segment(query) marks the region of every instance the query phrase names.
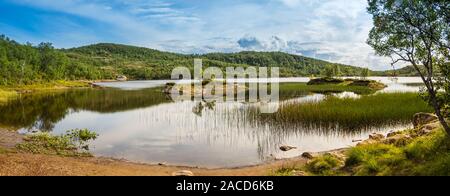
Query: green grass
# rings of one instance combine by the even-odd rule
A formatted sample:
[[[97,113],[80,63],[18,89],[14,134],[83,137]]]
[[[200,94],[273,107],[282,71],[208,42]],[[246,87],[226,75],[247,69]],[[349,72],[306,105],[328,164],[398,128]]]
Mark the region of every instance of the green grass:
[[[438,127],[430,134],[417,137],[402,145],[389,145],[382,142],[371,144],[367,144],[351,148],[345,152],[345,155],[341,158],[332,154],[326,154],[317,157],[311,160],[304,166],[299,165],[297,166],[284,167],[276,171],[274,175],[288,176],[292,176],[295,171],[305,171],[308,175],[325,176],[338,176],[342,175],[351,176],[450,176],[450,139],[442,128]],[[402,134],[414,135],[412,132],[419,130],[405,130]]]
[[[342,175],[340,171],[337,169],[340,167],[345,163],[342,162],[344,161],[339,158],[331,154],[325,154],[325,155],[315,158],[309,162],[307,163],[305,167],[307,171],[316,175],[325,176],[335,176]]]
[[[68,131],[63,135],[56,136],[46,132],[42,132],[34,134],[28,135],[24,140],[27,142],[21,143],[16,146],[19,151],[40,154],[58,155],[65,156],[90,156],[88,142],[96,139],[98,135],[95,133],[85,129],[77,129]]]
[[[369,95],[358,98],[338,98],[333,96],[329,96],[324,100],[319,102],[293,103],[282,105],[277,113],[273,114],[262,114],[258,115],[258,120],[267,121],[282,124],[298,124],[302,125],[323,127],[338,126],[345,129],[352,130],[358,130],[366,127],[396,124],[402,121],[409,122],[412,116],[419,112],[432,112],[431,108],[415,93],[391,93],[387,94],[381,93],[382,94]]]
[[[439,129],[432,134],[414,139],[410,143],[403,146],[398,146],[382,144],[374,144],[355,147],[350,149],[346,163],[346,170],[351,171],[352,175],[359,175],[363,176],[372,175],[386,175],[390,176],[395,175],[424,176],[446,176],[450,175],[450,140],[443,130],[444,129]]]

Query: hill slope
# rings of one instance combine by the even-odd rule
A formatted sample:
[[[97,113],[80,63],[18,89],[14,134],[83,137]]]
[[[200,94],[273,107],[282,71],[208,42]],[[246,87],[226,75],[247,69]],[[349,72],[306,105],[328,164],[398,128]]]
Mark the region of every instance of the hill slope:
[[[203,59],[204,67],[215,66],[223,68],[230,66],[234,67],[239,66],[246,67],[250,66],[275,67],[280,67],[281,77],[303,76],[320,75],[326,66],[338,66],[343,75],[357,75],[361,72],[362,68],[339,64],[336,64],[320,60],[278,52],[256,52],[222,53],[214,53],[202,55],[184,55],[154,50],[146,48],[115,44],[110,44],[102,43],[98,44],[65,50],[64,51],[72,58],[78,60],[82,58],[92,61],[92,64],[104,64],[106,67],[114,70],[121,74],[127,75],[134,79],[153,79],[168,78],[172,69],[178,66],[184,66],[192,68],[194,58],[199,58]]]
[[[50,43],[43,43],[37,46],[20,44],[4,36],[0,36],[0,85],[11,85],[19,83],[29,84],[42,81],[61,80],[76,80],[85,79],[89,80],[104,79],[114,79],[118,75],[125,75],[133,80],[166,79],[170,78],[172,70],[176,67],[185,66],[192,70],[194,58],[201,58],[205,67],[213,66],[222,68],[229,67],[246,67],[251,66],[280,67],[280,77],[321,76],[328,67],[339,67],[342,76],[355,76],[361,73],[362,68],[328,62],[311,58],[279,52],[250,52],[228,53],[214,53],[202,55],[185,55],[155,50],[147,48],[116,44],[103,43],[69,49],[54,49]],[[373,75],[387,75],[389,72],[372,72]]]

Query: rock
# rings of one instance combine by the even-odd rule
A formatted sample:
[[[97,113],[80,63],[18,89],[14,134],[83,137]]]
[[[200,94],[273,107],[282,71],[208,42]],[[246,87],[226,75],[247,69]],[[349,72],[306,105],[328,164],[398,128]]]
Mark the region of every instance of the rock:
[[[307,176],[307,173],[303,171],[293,171],[292,174],[294,176]]]
[[[284,152],[289,151],[295,149],[297,149],[297,147],[287,146],[281,146],[280,149],[282,151],[286,151]]]
[[[162,162],[157,164],[160,166],[166,166],[166,163],[164,162]]]
[[[120,75],[116,77],[116,80],[119,81],[126,81],[129,79],[127,77],[123,75]]]
[[[391,132],[387,134],[387,138],[392,137],[396,135],[401,134],[401,132]]]
[[[433,132],[433,130],[437,127],[435,127],[431,125],[426,125],[417,132],[417,136],[422,136],[427,135]]]
[[[369,139],[372,140],[379,141],[385,138],[385,136],[381,134],[376,133],[372,133],[374,134],[369,135]]]
[[[427,124],[438,119],[436,115],[427,113],[418,113],[414,115],[413,120],[413,124],[416,129],[423,125]]]
[[[360,142],[364,140],[358,139],[354,139],[356,140],[352,140],[352,143]]]
[[[404,146],[408,144],[412,139],[411,136],[403,134],[398,134],[387,138],[382,142],[385,144],[389,144],[397,146]]]
[[[301,156],[304,158],[309,159],[313,159],[314,157],[311,153],[307,152],[304,152]]]
[[[180,171],[174,172],[173,171],[172,176],[194,176],[193,172],[192,172],[188,170],[182,170]]]
[[[369,140],[365,140],[357,144],[357,146],[361,146],[365,145],[374,144],[378,142],[379,142],[379,141],[371,139],[367,139]]]

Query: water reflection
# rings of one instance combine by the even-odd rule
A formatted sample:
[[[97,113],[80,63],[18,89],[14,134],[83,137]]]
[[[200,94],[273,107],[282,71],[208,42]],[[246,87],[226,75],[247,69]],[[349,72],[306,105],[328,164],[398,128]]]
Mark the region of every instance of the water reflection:
[[[64,133],[67,129],[86,128],[99,132],[100,136],[93,144],[93,152],[97,155],[128,159],[134,161],[151,163],[166,162],[170,164],[215,167],[230,167],[256,164],[275,158],[285,158],[297,156],[306,151],[323,151],[353,145],[352,140],[366,138],[368,134],[376,131],[383,132],[406,127],[405,123],[373,127],[355,130],[347,130],[335,125],[321,125],[295,126],[259,121],[257,116],[249,114],[250,109],[256,104],[242,103],[210,103],[190,101],[174,103],[162,93],[160,88],[141,89],[142,86],[151,85],[159,86],[159,81],[143,85],[137,84],[138,88],[128,88],[134,86],[127,83],[128,87],[123,89],[107,89],[95,90],[91,89],[57,92],[25,96],[6,105],[0,107],[0,122],[2,126],[14,127],[24,132],[39,130],[52,131],[57,134]],[[280,92],[281,98],[281,104],[296,103],[323,100],[328,95],[316,94],[309,92]],[[289,152],[282,152],[277,149],[282,145],[292,145],[300,148]],[[352,97],[359,96],[352,93],[344,93],[331,96]],[[122,85],[119,83],[111,83],[111,85]]]

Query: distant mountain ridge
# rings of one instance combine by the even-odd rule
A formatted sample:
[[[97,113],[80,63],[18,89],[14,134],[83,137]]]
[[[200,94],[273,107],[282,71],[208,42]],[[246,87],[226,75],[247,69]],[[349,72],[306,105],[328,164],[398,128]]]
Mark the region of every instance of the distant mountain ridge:
[[[280,67],[281,73],[281,77],[297,77],[301,76],[305,77],[322,75],[326,66],[338,66],[343,76],[358,76],[361,72],[363,68],[324,61],[307,57],[281,52],[262,52],[246,51],[235,53],[213,53],[198,55],[187,55],[160,51],[143,47],[139,47],[119,44],[105,43],[96,44],[64,50],[63,51],[72,57],[78,57],[82,56],[95,62],[94,64],[102,64],[108,62],[114,61],[115,70],[134,79],[155,79],[168,78],[170,75],[170,70],[178,66],[186,66],[192,68],[194,58],[202,58],[205,67],[214,66],[222,68],[230,66],[234,67],[239,66],[246,67],[250,66],[265,67]],[[372,75],[383,75],[384,72],[371,71]],[[112,64],[104,66],[112,66]]]
[[[29,44],[21,44],[4,36],[0,36],[0,85],[10,85],[19,83],[32,83],[41,81],[62,80],[87,80],[114,79],[119,75],[124,75],[133,80],[169,79],[174,68],[184,66],[193,71],[193,62],[195,58],[202,58],[204,67],[218,67],[224,70],[227,67],[247,67],[251,66],[266,67],[280,67],[280,77],[300,77],[323,76],[326,70],[332,67],[340,70],[341,76],[359,76],[364,68],[334,63],[316,59],[280,52],[257,52],[249,51],[234,53],[214,53],[198,55],[189,55],[165,52],[147,48],[119,44],[103,43],[68,49],[56,49],[49,43],[42,43],[37,46]],[[413,75],[414,71],[409,68],[397,70],[398,75]],[[391,76],[392,72],[369,71],[374,76]]]

